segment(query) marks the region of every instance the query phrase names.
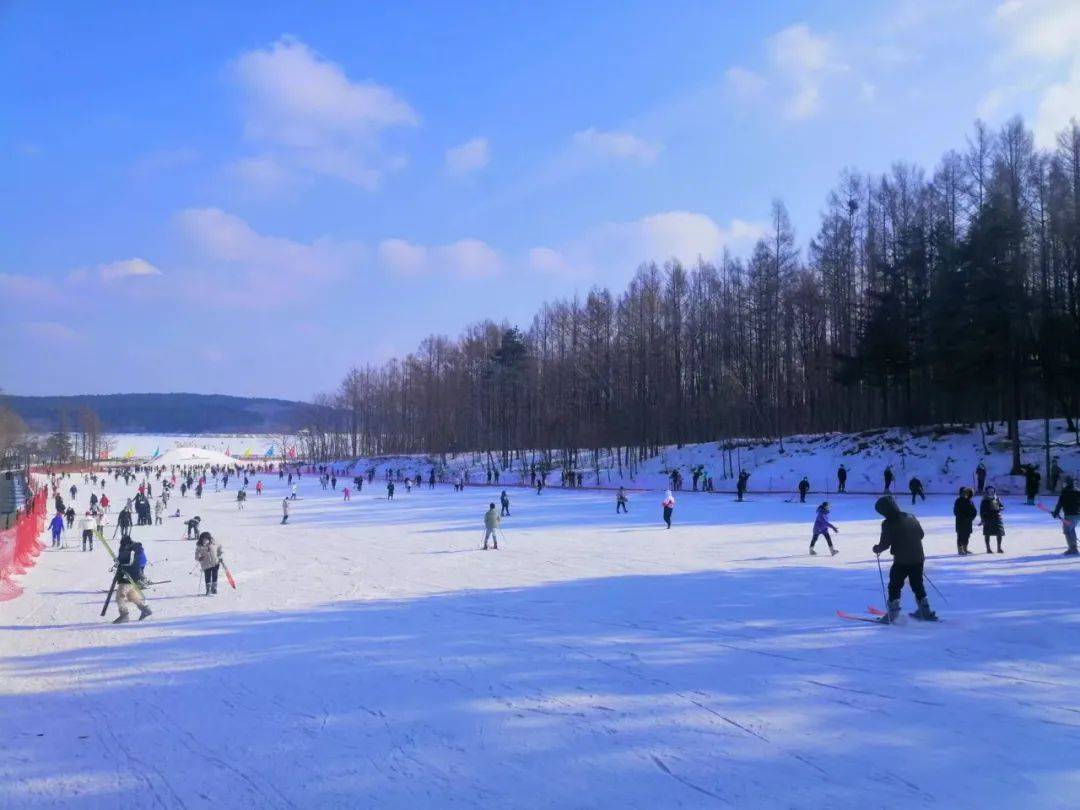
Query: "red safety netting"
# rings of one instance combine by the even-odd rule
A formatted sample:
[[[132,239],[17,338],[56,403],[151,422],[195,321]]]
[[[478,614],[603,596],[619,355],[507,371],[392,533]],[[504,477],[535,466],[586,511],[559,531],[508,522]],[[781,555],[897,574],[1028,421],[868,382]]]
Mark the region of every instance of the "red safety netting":
[[[14,525],[9,529],[0,531],[0,601],[14,599],[22,593],[22,588],[12,580],[13,576],[24,574],[33,566],[44,547],[40,537],[45,525],[47,508],[47,496],[46,489],[43,485],[32,493],[18,514]]]

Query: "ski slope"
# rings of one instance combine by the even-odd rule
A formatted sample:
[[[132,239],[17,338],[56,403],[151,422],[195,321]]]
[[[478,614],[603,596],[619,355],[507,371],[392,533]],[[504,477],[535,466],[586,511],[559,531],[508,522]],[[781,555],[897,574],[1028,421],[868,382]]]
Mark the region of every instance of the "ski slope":
[[[222,544],[240,589],[205,598],[180,521],[135,531],[148,550],[151,579],[172,581],[147,593],[155,614],[145,622],[116,627],[98,615],[110,577],[104,549],[82,554],[71,531],[67,550],[44,551],[20,598],[0,605],[0,808],[130,808],[586,807],[1071,808],[1080,805],[1080,563],[1059,554],[1065,546],[1057,523],[1015,498],[1006,498],[1006,555],[955,556],[950,497],[935,497],[912,508],[927,529],[928,574],[949,600],[930,594],[943,623],[887,627],[839,620],[836,609],[858,612],[883,602],[872,546],[879,530],[870,495],[832,497],[839,557],[806,555],[814,506],[767,495],[736,504],[730,496],[681,493],[671,531],[662,528],[658,493],[632,495],[629,515],[617,516],[611,492],[510,489],[512,513],[498,551],[479,552],[483,513],[499,490],[403,489],[389,503],[379,479],[347,503],[305,475],[288,526],[279,525],[284,484],[275,476],[238,512],[234,489],[170,501],[187,517],[197,513]],[[107,489],[115,505],[127,491],[111,480]]]

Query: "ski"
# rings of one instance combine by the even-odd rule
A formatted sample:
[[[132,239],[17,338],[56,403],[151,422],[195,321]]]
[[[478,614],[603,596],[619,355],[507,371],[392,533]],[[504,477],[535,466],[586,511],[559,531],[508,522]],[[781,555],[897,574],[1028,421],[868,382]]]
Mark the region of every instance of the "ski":
[[[890,623],[879,618],[872,618],[864,616],[860,616],[849,614],[837,609],[836,613],[838,617],[847,620],[859,621],[877,624],[888,624]]]
[[[867,611],[873,615],[878,616],[886,616],[887,614],[886,612],[879,609],[873,606],[868,606]]]
[[[103,617],[105,616],[120,576],[120,572],[118,569],[113,577],[112,582],[108,591],[107,596],[100,615]]]
[[[228,583],[235,591],[237,588],[235,581],[228,567],[222,558],[222,560],[220,560],[220,564],[225,573]]]

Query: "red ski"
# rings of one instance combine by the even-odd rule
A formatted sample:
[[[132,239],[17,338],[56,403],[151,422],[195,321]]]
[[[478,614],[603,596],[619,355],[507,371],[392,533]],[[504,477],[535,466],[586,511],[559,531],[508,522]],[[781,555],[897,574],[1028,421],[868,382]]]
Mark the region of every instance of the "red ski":
[[[859,621],[877,624],[888,624],[890,623],[879,618],[872,618],[865,616],[852,615],[839,610],[836,610],[837,617],[847,620]]]

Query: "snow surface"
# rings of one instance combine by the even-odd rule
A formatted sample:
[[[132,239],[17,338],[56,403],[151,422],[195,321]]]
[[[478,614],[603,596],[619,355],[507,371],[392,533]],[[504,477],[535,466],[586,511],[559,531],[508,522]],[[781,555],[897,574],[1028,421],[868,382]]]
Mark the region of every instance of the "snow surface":
[[[240,589],[204,598],[180,519],[135,531],[148,550],[152,579],[171,580],[148,593],[155,614],[145,622],[116,627],[98,615],[110,577],[106,552],[80,553],[70,531],[67,550],[46,551],[22,583],[25,595],[0,607],[0,808],[285,807],[574,807],[1071,808],[1080,805],[1080,631],[1077,558],[1063,558],[1061,529],[1042,512],[1007,498],[1005,555],[955,558],[950,497],[933,497],[913,508],[927,530],[928,572],[949,602],[930,592],[944,623],[888,627],[840,620],[833,613],[883,603],[872,546],[879,530],[870,495],[833,497],[839,557],[806,555],[814,506],[767,495],[736,504],[730,496],[680,493],[672,531],[663,529],[657,494],[632,495],[629,516],[616,516],[610,492],[511,490],[512,510],[499,551],[479,551],[483,513],[497,489],[398,491],[390,503],[379,480],[346,502],[305,475],[288,526],[279,525],[285,482],[263,476],[267,492],[237,511],[234,490],[172,500],[186,518],[198,512],[223,545]],[[131,490],[109,481],[114,503]],[[90,494],[80,481],[78,509]]]

